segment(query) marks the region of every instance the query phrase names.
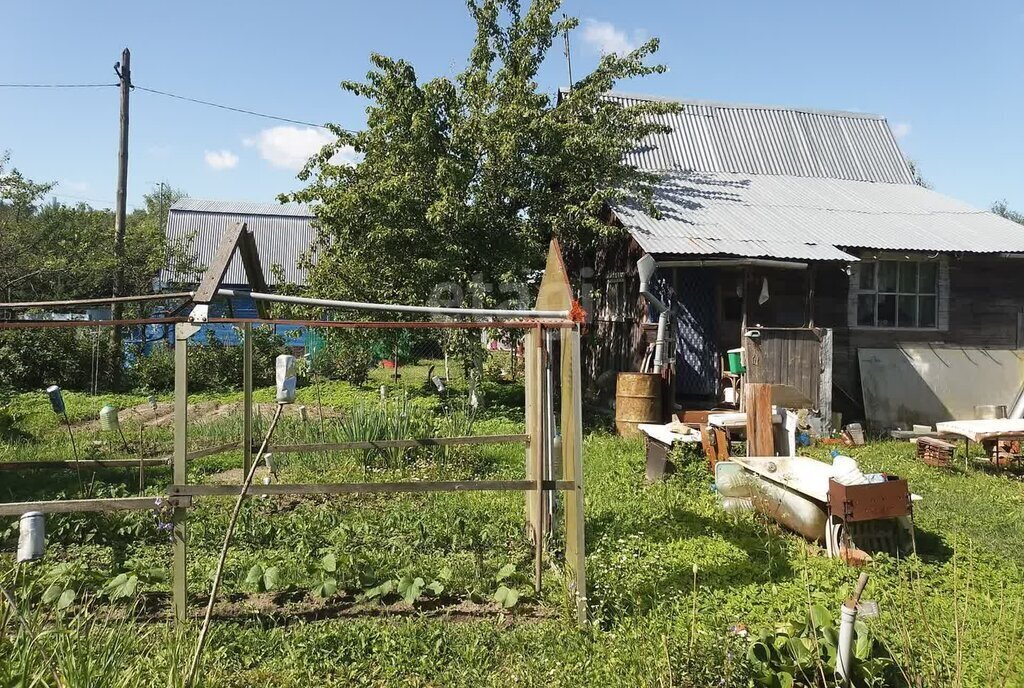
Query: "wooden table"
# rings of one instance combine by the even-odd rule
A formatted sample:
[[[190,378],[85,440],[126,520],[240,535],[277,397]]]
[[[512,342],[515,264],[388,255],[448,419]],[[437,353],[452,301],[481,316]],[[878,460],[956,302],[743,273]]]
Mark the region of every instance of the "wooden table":
[[[1017,441],[1024,440],[1024,419],[987,419],[983,420],[959,420],[936,423],[937,432],[947,436],[962,437],[966,440],[965,461],[965,467],[969,459],[969,447],[972,440],[978,443],[994,441],[997,449],[996,458],[997,463],[999,442],[1004,440]]]

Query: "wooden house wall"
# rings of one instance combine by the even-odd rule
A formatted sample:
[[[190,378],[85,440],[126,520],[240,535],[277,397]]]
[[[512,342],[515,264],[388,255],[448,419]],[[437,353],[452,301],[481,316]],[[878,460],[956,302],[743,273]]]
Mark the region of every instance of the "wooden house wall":
[[[814,325],[833,330],[833,354],[834,408],[851,418],[863,413],[857,354],[859,348],[891,348],[903,343],[924,343],[997,349],[1024,349],[1024,259],[1004,258],[986,255],[949,256],[948,328],[944,330],[917,330],[850,328],[848,317],[849,277],[840,263],[819,263],[814,269]],[[654,338],[654,325],[644,322],[645,304],[639,294],[635,263],[643,254],[633,239],[625,237],[608,242],[596,258],[593,291],[597,300],[606,292],[605,277],[610,273],[623,273],[628,302],[635,304],[636,321],[628,322],[602,321],[597,301],[586,335],[585,372],[591,384],[603,375],[606,383],[613,372],[638,369],[647,346]],[[807,292],[807,271],[768,270],[770,299],[763,310],[755,305],[762,273],[753,269],[748,287],[751,291],[750,325],[779,326],[776,322],[763,322],[772,317],[763,311],[773,310],[776,317],[785,312],[787,325],[795,325],[804,317],[798,296]],[[735,289],[734,276],[725,282]]]
[[[592,389],[595,385],[614,394],[614,372],[639,370],[649,339],[643,316],[646,311],[646,304],[640,294],[636,263],[644,253],[632,238],[627,235],[608,241],[595,257],[595,273],[590,286],[593,297],[583,340],[583,360],[584,384]],[[625,291],[627,310],[635,316],[621,321],[604,319],[602,306],[609,293],[608,277],[621,273]]]
[[[892,348],[901,343],[926,343],[996,349],[1024,349],[1024,280],[1020,277],[1024,269],[1024,260],[979,255],[949,257],[949,318],[947,331],[849,328],[847,317],[847,299],[849,280],[842,266],[819,266],[816,280],[815,325],[834,329],[833,368],[836,409],[848,413],[860,413],[862,401],[857,353],[859,348]]]

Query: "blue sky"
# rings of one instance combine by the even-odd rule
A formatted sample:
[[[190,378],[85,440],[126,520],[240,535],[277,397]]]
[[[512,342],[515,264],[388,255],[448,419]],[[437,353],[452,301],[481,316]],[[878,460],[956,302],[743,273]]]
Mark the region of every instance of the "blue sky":
[[[917,161],[926,179],[939,191],[983,207],[1000,198],[1023,210],[1024,96],[1018,81],[1024,70],[1024,6],[1016,2],[727,2],[578,0],[565,2],[565,11],[584,20],[573,36],[575,75],[594,66],[602,50],[626,49],[652,35],[663,41],[658,58],[670,68],[667,74],[620,86],[621,90],[665,96],[875,112],[887,116],[908,156]],[[114,82],[112,66],[125,46],[131,47],[135,84],[310,122],[333,121],[354,129],[364,124],[364,103],[337,88],[340,80],[363,78],[371,50],[409,60],[423,79],[460,71],[471,40],[471,23],[462,0],[400,0],[273,3],[181,0],[173,3],[64,2],[6,2],[0,54],[0,82]],[[299,162],[324,135],[314,130],[190,104],[136,91],[132,98],[129,202],[135,205],[156,182],[165,181],[198,198],[268,200],[301,184],[294,178]],[[63,201],[87,199],[95,206],[111,205],[115,194],[118,103],[117,89],[36,90],[0,88],[0,150],[11,149],[14,164],[34,179],[60,182],[56,192]],[[557,48],[542,73],[542,87],[551,92],[565,83],[565,64]]]

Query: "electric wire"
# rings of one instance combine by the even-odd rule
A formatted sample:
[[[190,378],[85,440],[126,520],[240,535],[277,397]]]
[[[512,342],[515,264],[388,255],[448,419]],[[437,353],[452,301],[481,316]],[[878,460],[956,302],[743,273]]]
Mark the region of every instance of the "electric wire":
[[[160,90],[137,85],[133,85],[134,89],[188,102],[221,109],[267,119],[322,129],[329,129],[324,125],[307,121],[273,115],[242,108],[235,107]],[[343,129],[351,133],[359,133],[354,130]]]
[[[279,116],[248,109],[236,107],[161,90],[135,84],[131,84],[132,89],[183,101],[239,113],[261,118],[327,130],[327,126],[303,120]],[[81,84],[61,83],[0,83],[0,88],[49,89],[67,89],[119,87],[120,83],[85,83]],[[360,133],[355,130],[342,128],[342,130],[351,133]]]
[[[0,83],[0,88],[21,88],[44,89],[59,89],[82,88],[95,88],[118,87],[119,83],[94,83],[78,84],[56,83]]]

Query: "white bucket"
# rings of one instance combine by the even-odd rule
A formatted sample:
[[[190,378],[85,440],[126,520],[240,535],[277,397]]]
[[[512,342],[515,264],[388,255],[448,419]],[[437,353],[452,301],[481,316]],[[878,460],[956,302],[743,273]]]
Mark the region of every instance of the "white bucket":
[[[737,392],[735,388],[730,386],[728,386],[723,389],[723,402],[727,404],[733,404],[737,403]]]
[[[34,511],[22,514],[19,523],[19,536],[17,554],[18,563],[34,561],[43,557],[45,546],[45,521],[43,512]]]

